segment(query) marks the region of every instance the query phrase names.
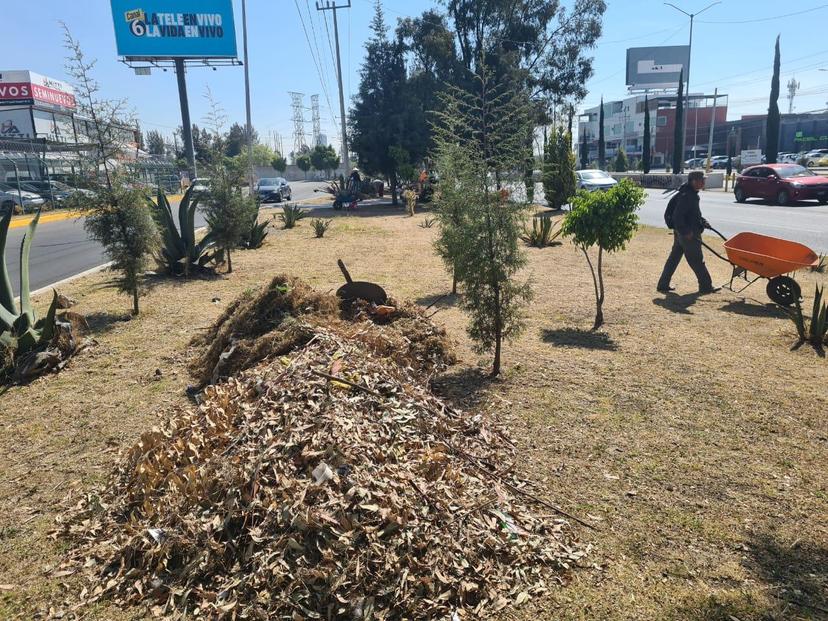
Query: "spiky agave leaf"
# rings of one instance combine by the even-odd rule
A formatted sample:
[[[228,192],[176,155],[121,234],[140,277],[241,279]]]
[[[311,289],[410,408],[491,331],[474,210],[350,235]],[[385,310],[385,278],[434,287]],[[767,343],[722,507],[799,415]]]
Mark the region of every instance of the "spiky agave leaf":
[[[20,258],[20,302],[21,316],[23,323],[20,327],[22,332],[34,326],[36,320],[34,311],[31,304],[30,289],[29,264],[30,251],[41,212],[39,208],[33,219],[29,224],[21,245]]]
[[[13,209],[9,209],[2,214],[0,221],[0,306],[11,314],[16,315],[18,311],[14,298],[14,293],[9,276],[5,254],[5,250]]]

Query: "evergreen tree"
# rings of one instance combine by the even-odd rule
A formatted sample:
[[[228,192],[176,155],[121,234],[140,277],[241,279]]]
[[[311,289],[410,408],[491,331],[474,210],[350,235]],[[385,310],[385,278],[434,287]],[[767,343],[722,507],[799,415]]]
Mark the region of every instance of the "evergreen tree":
[[[571,137],[564,127],[559,127],[550,133],[545,150],[545,158],[542,178],[545,196],[549,207],[555,210],[559,210],[565,205],[569,203],[577,188],[577,182],[574,171],[576,163],[574,154],[571,148]]]
[[[580,163],[581,169],[586,169],[589,164],[589,146],[587,140],[586,130],[582,136],[582,140],[580,146]]]
[[[360,84],[350,115],[351,147],[358,157],[358,167],[370,176],[384,176],[388,179],[392,194],[392,204],[397,204],[397,179],[400,165],[414,162],[400,162],[398,146],[410,154],[406,146],[406,136],[415,134],[416,128],[408,127],[409,109],[413,102],[406,97],[406,72],[403,54],[403,47],[400,41],[389,41],[381,5],[378,0],[375,9],[375,14],[371,25],[372,35],[366,45],[366,58],[361,70]]]
[[[287,165],[287,161],[285,157],[280,154],[281,153],[276,152],[275,156],[271,159],[271,166],[279,172],[283,173],[286,169]]]
[[[158,130],[149,130],[146,135],[147,151],[152,155],[164,155],[166,151],[164,137]]]
[[[625,151],[623,147],[619,147],[617,151],[614,167],[614,172],[625,172],[628,170],[629,166],[628,160]]]
[[[647,174],[650,172],[651,164],[651,130],[650,111],[648,98],[645,94],[644,111],[643,146],[642,147],[642,168],[644,173]]]
[[[222,251],[227,262],[228,273],[232,272],[232,263],[231,250],[238,246],[244,234],[248,231],[251,222],[258,210],[254,199],[242,195],[240,186],[244,181],[248,169],[232,166],[218,165],[210,169],[210,192],[206,195],[204,212],[209,228],[209,234],[218,249]]]
[[[684,146],[683,142],[684,132],[684,92],[683,69],[680,72],[675,118],[674,136],[674,140],[672,162],[672,172],[676,174],[680,173],[683,168],[683,164]]]
[[[474,77],[475,91],[453,87],[446,96],[437,131],[437,165],[441,190],[436,203],[441,232],[435,247],[463,288],[462,308],[470,315],[469,333],[480,351],[494,351],[492,377],[500,374],[502,341],[516,336],[523,327],[521,310],[532,294],[528,284],[516,282],[516,275],[527,262],[518,242],[526,205],[510,199],[508,190],[495,191],[490,180],[499,176],[505,181],[517,182],[508,175],[521,170],[525,154],[525,146],[532,130],[527,97],[513,84],[494,83],[484,66],[478,65],[478,72]]]
[[[303,153],[296,158],[296,164],[305,174],[305,178],[307,178],[307,173],[311,167],[311,162],[309,154]]]
[[[323,171],[329,176],[332,170],[334,170],[339,166],[340,158],[331,145],[326,146],[318,145],[310,152],[310,160],[312,165],[316,170]]]
[[[778,101],[780,93],[780,36],[776,37],[775,49],[769,106],[766,124],[766,160],[768,164],[777,163],[780,128],[780,113],[778,105]]]
[[[604,110],[603,97],[601,97],[599,116],[598,158],[598,165],[601,170],[605,169],[606,165],[606,155],[604,121]]]

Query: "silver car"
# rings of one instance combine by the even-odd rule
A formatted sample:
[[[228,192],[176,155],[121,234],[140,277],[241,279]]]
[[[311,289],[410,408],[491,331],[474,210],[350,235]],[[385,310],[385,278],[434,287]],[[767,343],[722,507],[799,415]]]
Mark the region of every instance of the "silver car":
[[[577,184],[579,189],[584,189],[588,191],[606,190],[616,185],[617,181],[606,172],[601,170],[587,169],[589,170],[580,170],[576,171]]]
[[[24,190],[22,188],[18,191],[18,187],[5,183],[0,183],[0,207],[4,211],[10,208],[16,211],[21,211],[25,213],[33,212],[46,203],[46,199],[36,193]]]

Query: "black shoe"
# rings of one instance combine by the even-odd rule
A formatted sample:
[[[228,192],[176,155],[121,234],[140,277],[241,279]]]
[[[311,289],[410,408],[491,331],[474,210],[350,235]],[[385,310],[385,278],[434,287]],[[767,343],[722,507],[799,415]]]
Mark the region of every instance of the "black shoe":
[[[706,287],[708,288],[703,288],[698,291],[699,295],[703,295],[716,293],[720,291],[722,287]]]
[[[657,287],[657,291],[661,293],[667,293],[671,292],[675,290],[675,287],[669,286],[667,287]]]

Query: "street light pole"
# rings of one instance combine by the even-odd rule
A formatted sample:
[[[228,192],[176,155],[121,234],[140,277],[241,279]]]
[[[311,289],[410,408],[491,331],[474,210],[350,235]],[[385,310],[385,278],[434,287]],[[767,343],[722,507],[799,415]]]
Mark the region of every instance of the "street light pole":
[[[248,162],[248,177],[250,196],[253,196],[254,187],[253,148],[252,134],[251,111],[251,104],[249,78],[248,44],[246,12],[246,0],[242,0],[243,41],[244,66],[245,86],[246,112],[246,123]]]
[[[695,13],[689,13],[671,3],[665,2],[664,4],[677,10],[690,18],[689,50],[688,55],[686,83],[687,83],[687,89],[685,93],[685,112],[683,120],[682,137],[682,163],[686,150],[686,142],[687,120],[689,109],[690,73],[690,67],[692,55],[692,47],[694,18],[704,12],[716,5],[722,2],[718,0],[710,4],[701,10]],[[697,110],[695,119],[697,120]]]
[[[333,17],[335,47],[336,51],[336,63],[339,92],[339,97],[341,124],[342,160],[343,169],[347,174],[349,165],[349,158],[347,140],[346,122],[344,98],[341,65],[337,15],[337,10],[339,10],[351,7],[351,0],[347,0],[347,5],[337,5],[335,1],[325,0],[324,6],[317,0],[316,5],[317,11],[324,11],[328,10],[332,11]]]

